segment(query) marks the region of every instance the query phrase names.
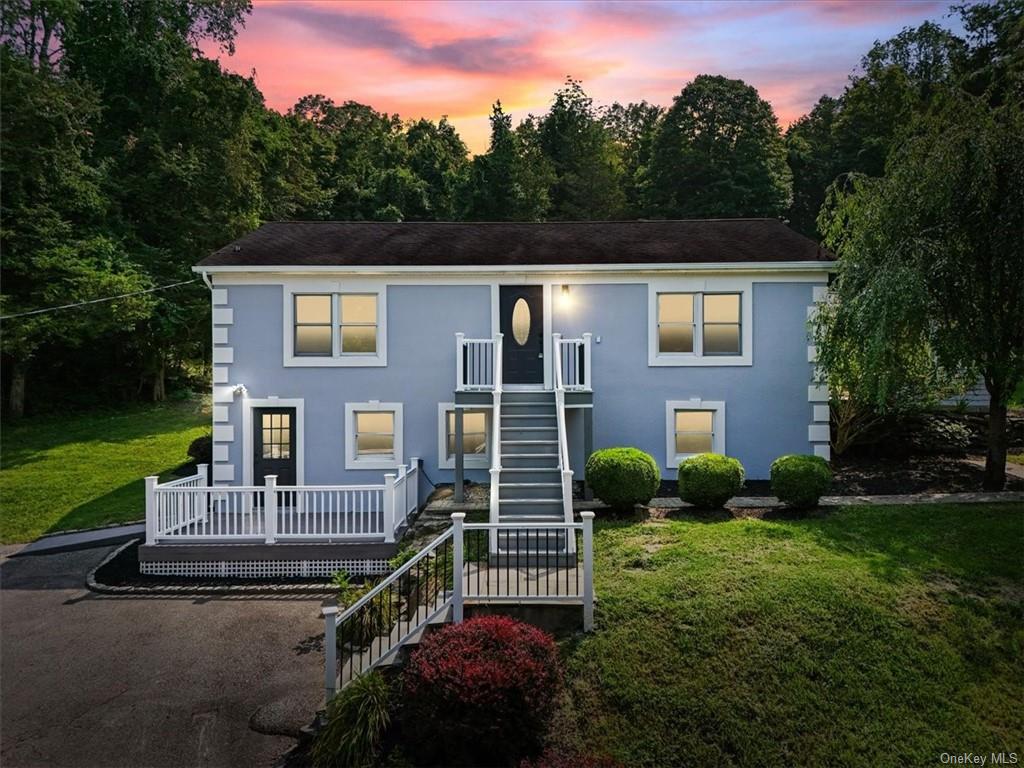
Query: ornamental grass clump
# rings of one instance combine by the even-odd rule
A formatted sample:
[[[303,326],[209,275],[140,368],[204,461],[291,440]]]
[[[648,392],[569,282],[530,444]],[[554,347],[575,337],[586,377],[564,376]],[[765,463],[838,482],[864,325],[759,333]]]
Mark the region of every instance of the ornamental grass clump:
[[[628,447],[615,447],[595,451],[586,462],[585,475],[596,496],[617,512],[630,511],[637,504],[647,504],[657,493],[660,483],[660,471],[654,457],[636,448]]]
[[[691,457],[680,462],[678,472],[678,486],[680,499],[697,507],[715,509],[722,507],[741,490],[744,479],[744,470],[742,465],[737,459],[719,454],[703,453]]]
[[[488,616],[449,625],[427,636],[410,658],[402,675],[403,731],[419,759],[440,763],[480,765],[503,764],[537,753],[562,687],[563,678],[557,647],[552,637],[538,628],[506,617]]]
[[[791,507],[799,509],[806,509],[816,507],[820,497],[829,491],[832,480],[832,473],[826,459],[815,455],[788,455],[777,458],[772,464],[770,469],[771,491],[781,501]]]
[[[312,749],[313,764],[318,768],[358,768],[372,764],[377,754],[385,732],[391,721],[392,698],[390,685],[380,672],[370,671],[354,679],[332,699],[327,708],[325,724],[316,737]]]

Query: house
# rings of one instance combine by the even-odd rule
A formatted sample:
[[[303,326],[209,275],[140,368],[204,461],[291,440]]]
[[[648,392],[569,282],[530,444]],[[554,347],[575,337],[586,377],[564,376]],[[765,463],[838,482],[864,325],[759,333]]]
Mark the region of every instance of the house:
[[[750,478],[766,478],[773,458],[786,453],[829,455],[827,391],[813,382],[814,347],[808,344],[807,320],[825,291],[833,257],[816,244],[773,219],[534,223],[275,222],[267,224],[208,256],[194,268],[210,286],[213,309],[213,464],[207,473],[170,488],[152,480],[148,514],[154,521],[139,558],[150,573],[322,573],[338,567],[383,571],[406,520],[434,483],[491,482],[491,521],[571,521],[572,482],[584,479],[584,461],[594,447],[634,445],[656,456],[664,479],[674,479],[680,459],[697,452],[724,452],[741,460]]]

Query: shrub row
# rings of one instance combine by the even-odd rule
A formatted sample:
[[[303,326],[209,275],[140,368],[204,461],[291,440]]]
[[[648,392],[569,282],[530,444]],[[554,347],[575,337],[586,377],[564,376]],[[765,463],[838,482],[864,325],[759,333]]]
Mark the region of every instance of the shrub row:
[[[616,511],[628,511],[638,504],[646,504],[656,495],[660,482],[660,472],[655,458],[640,450],[629,446],[596,450],[586,462],[586,478],[597,496]],[[743,466],[736,458],[706,452],[681,461],[678,468],[678,489],[681,500],[702,508],[720,508],[742,489],[745,475]],[[830,487],[832,476],[828,463],[821,457],[809,455],[786,455],[772,462],[770,473],[772,493],[784,503],[795,508],[814,507]]]

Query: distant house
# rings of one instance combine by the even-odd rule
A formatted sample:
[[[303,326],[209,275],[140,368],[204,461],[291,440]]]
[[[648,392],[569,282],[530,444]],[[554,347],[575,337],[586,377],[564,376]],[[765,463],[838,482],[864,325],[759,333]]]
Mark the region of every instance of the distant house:
[[[272,559],[284,573],[325,572],[343,562],[381,568],[409,514],[434,483],[492,482],[492,520],[571,520],[571,480],[583,480],[584,460],[594,447],[635,445],[657,457],[664,479],[674,479],[680,459],[709,450],[739,457],[751,478],[765,478],[772,460],[783,453],[829,454],[827,392],[812,382],[815,351],[808,343],[807,320],[824,293],[833,259],[820,246],[773,219],[716,220],[561,223],[418,223],[280,222],[268,224],[213,253],[194,268],[210,285],[213,308],[213,462],[208,478],[226,501],[182,511],[190,492],[169,490],[151,503],[166,508],[142,552],[143,568],[157,573],[264,573]],[[274,499],[256,492],[268,475],[277,478]]]

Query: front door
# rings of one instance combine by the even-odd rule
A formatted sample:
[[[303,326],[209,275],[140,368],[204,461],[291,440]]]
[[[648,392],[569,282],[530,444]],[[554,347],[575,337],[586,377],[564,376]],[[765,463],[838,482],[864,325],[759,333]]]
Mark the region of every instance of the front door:
[[[514,384],[542,384],[544,380],[544,341],[543,286],[500,286],[500,330],[503,335],[503,382]]]
[[[253,481],[255,485],[264,485],[264,477],[268,475],[277,475],[277,485],[292,486],[296,485],[295,408],[258,408],[253,410],[253,421],[255,437],[253,444],[254,451],[253,462]]]

